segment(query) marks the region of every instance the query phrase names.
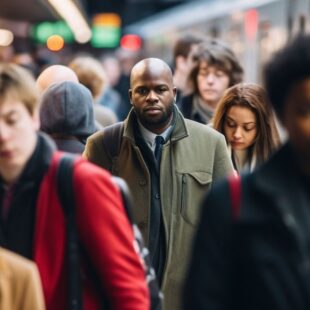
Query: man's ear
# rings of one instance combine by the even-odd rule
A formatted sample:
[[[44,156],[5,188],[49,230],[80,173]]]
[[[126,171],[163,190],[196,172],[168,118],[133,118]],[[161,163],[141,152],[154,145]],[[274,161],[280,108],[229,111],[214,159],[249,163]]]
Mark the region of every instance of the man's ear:
[[[131,105],[133,105],[132,100],[132,89],[131,90],[130,88],[128,92]]]
[[[174,99],[175,103],[176,102],[177,96],[177,89],[175,86],[173,89]]]

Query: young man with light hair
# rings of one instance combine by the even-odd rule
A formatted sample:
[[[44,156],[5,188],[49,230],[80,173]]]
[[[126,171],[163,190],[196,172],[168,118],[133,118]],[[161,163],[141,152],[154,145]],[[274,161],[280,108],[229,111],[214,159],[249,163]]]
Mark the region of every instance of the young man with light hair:
[[[0,64],[0,241],[0,245],[35,261],[40,272],[47,309],[69,309],[69,279],[73,275],[69,273],[67,245],[66,217],[58,195],[56,178],[58,165],[63,153],[56,152],[54,144],[48,137],[38,132],[39,125],[38,108],[38,93],[33,79],[30,74],[20,67],[10,64]],[[139,257],[134,248],[134,235],[123,206],[119,190],[113,182],[109,173],[77,157],[73,167],[73,190],[76,203],[75,212],[78,239],[82,249],[80,268],[83,272],[81,279],[81,286],[83,297],[83,309],[100,309],[104,295],[112,309],[149,309],[148,291],[143,267]]]

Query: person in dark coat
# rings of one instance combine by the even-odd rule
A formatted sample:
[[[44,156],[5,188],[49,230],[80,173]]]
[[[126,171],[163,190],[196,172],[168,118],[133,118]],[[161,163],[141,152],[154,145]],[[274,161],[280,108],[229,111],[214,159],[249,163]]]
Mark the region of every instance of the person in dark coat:
[[[79,83],[71,82],[64,82],[51,85],[42,95],[40,107],[40,116],[41,130],[51,136],[55,142],[59,150],[74,153],[82,154],[85,147],[86,139],[96,131],[93,103],[91,93],[86,87]]]
[[[289,45],[275,55],[265,69],[265,85],[272,104],[278,116],[288,133],[289,141],[260,168],[252,173],[241,177],[241,192],[238,199],[237,190],[230,190],[228,181],[224,181],[213,188],[203,203],[203,211],[195,243],[184,292],[184,309],[198,309],[221,310],[227,309],[250,310],[258,309],[271,310],[303,310],[310,309],[310,175],[310,36],[304,36],[296,39]],[[229,197],[235,196],[234,204]]]

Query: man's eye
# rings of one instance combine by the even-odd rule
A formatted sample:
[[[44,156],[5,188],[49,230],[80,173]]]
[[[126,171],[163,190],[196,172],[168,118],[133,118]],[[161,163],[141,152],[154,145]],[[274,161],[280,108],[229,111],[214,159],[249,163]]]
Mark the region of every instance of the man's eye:
[[[146,95],[147,94],[147,90],[145,89],[139,89],[138,88],[137,93],[141,95]]]

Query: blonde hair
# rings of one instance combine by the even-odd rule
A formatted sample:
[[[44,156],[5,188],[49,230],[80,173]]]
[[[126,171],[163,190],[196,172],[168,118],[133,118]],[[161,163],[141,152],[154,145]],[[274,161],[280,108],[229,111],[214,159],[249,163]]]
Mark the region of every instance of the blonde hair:
[[[248,108],[254,113],[256,118],[257,134],[255,141],[252,147],[252,155],[256,156],[257,162],[260,163],[266,161],[274,150],[279,146],[280,140],[277,128],[275,122],[274,114],[265,91],[261,86],[253,83],[240,83],[226,90],[218,104],[212,120],[213,128],[225,135],[224,126],[228,110],[233,106],[240,106]]]
[[[80,83],[87,87],[91,92],[94,99],[101,95],[106,83],[106,75],[104,70],[100,62],[92,57],[88,56],[78,56],[72,60],[69,64],[69,68],[70,68],[75,72],[78,77]]]
[[[38,107],[38,103],[39,93],[34,79],[31,73],[26,70],[20,66],[15,64],[5,63],[0,63],[0,104],[5,101],[10,100],[15,100],[19,101],[24,104],[30,115],[33,115]]]

